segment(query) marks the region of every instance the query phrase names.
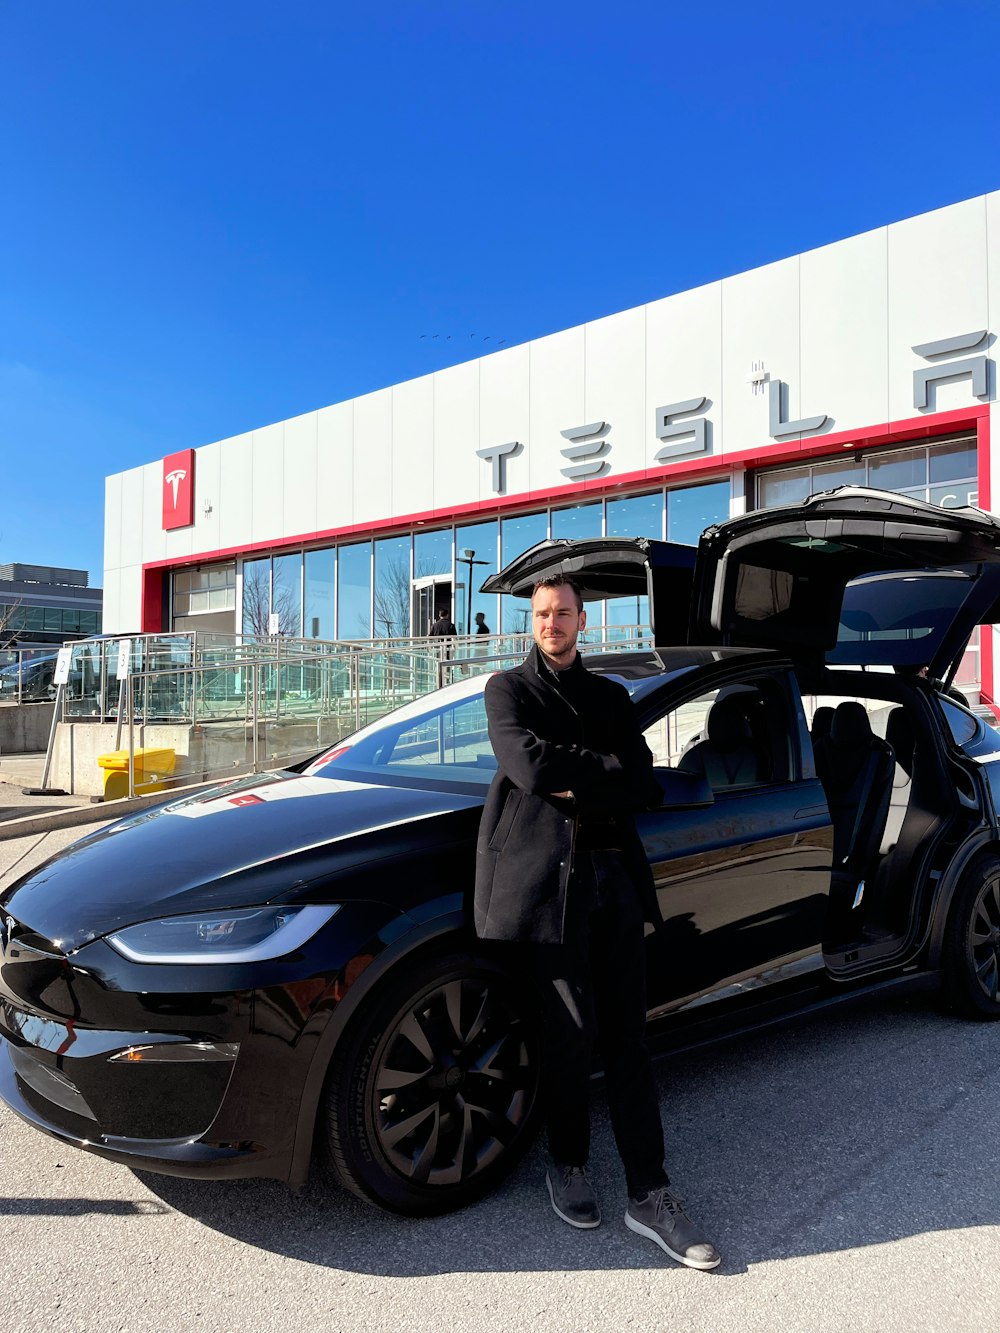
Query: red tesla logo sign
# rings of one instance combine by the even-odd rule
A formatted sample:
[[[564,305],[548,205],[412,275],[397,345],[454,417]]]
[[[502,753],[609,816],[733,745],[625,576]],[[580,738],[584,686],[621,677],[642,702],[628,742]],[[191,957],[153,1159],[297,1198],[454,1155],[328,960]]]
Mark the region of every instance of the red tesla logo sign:
[[[194,521],[194,449],[189,449],[167,456],[163,461],[162,524],[164,531],[192,525]]]

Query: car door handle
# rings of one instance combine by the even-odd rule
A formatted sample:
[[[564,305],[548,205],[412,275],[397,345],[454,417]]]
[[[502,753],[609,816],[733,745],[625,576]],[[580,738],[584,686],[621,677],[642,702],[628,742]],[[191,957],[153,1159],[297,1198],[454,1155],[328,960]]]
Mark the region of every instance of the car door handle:
[[[828,808],[824,803],[803,808],[795,812],[794,819],[798,820],[805,819],[811,819],[821,817],[829,817],[829,812]]]

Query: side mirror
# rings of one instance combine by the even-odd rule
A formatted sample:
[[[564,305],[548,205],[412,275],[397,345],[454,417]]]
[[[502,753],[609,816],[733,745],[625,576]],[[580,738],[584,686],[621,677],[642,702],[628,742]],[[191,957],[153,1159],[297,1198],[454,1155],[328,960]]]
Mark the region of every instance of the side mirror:
[[[653,768],[654,777],[660,789],[661,797],[658,808],[705,808],[714,804],[714,795],[708,780],[702,775],[671,768]]]

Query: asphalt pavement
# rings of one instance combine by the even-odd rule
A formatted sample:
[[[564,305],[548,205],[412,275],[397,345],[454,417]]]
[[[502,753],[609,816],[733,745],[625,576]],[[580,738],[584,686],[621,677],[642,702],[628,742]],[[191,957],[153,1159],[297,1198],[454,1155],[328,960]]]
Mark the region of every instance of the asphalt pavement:
[[[244,1328],[260,1333],[406,1333],[424,1331],[634,1329],[692,1333],[978,1333],[995,1325],[1000,1298],[1000,1193],[998,1183],[1000,1024],[969,1022],[941,1012],[933,996],[895,996],[658,1062],[657,1071],[673,1180],[724,1255],[721,1269],[707,1274],[682,1269],[623,1227],[624,1196],[601,1087],[595,1084],[595,1139],[591,1170],[606,1212],[598,1231],[574,1232],[552,1214],[543,1188],[544,1160],[537,1145],[509,1182],[482,1204],[444,1218],[408,1221],[378,1213],[333,1184],[319,1168],[298,1196],[279,1183],[191,1181],[131,1172],[40,1135],[1,1107],[0,1210],[4,1215],[4,1322],[19,1333],[53,1329],[163,1333]],[[0,842],[0,886],[96,826]]]

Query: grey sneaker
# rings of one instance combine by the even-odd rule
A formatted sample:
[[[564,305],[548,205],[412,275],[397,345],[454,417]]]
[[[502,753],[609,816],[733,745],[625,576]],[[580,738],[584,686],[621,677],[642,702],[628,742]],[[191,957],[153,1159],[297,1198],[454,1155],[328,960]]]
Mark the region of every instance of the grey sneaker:
[[[590,1181],[583,1167],[571,1166],[553,1161],[546,1173],[546,1183],[553,1209],[563,1221],[576,1228],[591,1229],[600,1225],[601,1213]]]
[[[686,1214],[683,1203],[667,1186],[660,1186],[642,1199],[630,1199],[624,1220],[629,1229],[655,1242],[670,1256],[684,1265],[701,1270],[712,1270],[720,1264],[721,1256]]]

